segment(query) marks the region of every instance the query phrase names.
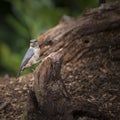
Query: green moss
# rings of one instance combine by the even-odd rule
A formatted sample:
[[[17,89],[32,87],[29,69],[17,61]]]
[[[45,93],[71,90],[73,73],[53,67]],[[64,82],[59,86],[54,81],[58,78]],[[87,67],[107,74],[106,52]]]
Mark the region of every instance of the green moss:
[[[22,116],[20,120],[27,120],[27,118],[28,112],[26,111],[24,111]]]

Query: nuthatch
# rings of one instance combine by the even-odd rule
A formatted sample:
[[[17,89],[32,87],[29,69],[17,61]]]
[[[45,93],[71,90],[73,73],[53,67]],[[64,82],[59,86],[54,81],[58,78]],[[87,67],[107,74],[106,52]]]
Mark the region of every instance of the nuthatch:
[[[21,72],[25,69],[29,68],[35,64],[39,61],[40,52],[40,48],[38,43],[36,39],[32,39],[34,40],[30,40],[30,46],[25,55],[22,61],[20,68],[18,72],[18,75],[17,76],[19,77]]]

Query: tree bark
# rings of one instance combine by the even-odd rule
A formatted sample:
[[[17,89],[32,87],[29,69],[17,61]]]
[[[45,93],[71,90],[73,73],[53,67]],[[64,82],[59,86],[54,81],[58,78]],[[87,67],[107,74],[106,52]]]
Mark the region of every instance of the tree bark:
[[[33,90],[38,106],[39,110],[37,109],[39,117],[39,120],[79,120],[112,120],[114,119],[119,120],[120,118],[119,113],[120,109],[118,105],[119,103],[119,97],[120,89],[119,87],[120,83],[119,78],[120,80],[120,2],[115,2],[117,3],[103,4],[98,8],[87,11],[77,18],[62,19],[58,25],[39,36],[38,41],[41,48],[41,62],[35,71],[34,76],[34,90]],[[33,104],[32,102],[29,103]]]

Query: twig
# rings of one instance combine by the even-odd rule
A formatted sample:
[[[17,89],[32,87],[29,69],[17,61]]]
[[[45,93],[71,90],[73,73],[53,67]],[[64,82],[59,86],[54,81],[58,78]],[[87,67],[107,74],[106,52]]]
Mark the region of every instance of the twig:
[[[0,111],[8,106],[10,102],[8,101],[7,101],[3,103],[2,104],[0,107]]]

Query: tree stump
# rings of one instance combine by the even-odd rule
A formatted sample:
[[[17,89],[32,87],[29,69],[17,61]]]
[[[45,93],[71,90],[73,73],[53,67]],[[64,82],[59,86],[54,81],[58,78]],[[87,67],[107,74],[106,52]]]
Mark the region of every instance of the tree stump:
[[[115,2],[117,3],[103,4],[99,7],[95,9],[89,10],[82,14],[80,17],[76,18],[62,19],[58,25],[39,36],[38,41],[41,48],[41,62],[35,71],[34,76],[34,86],[33,93],[35,97],[34,98],[37,103],[37,108],[33,103],[34,100],[30,99],[29,106],[31,105],[35,106],[27,110],[31,112],[33,108],[36,112],[37,120],[112,120],[114,119],[119,120],[120,118],[119,112],[120,112],[119,100],[120,98],[120,80],[119,82],[120,76],[120,2]],[[27,119],[30,120],[30,117]],[[31,117],[33,120],[35,119]]]

